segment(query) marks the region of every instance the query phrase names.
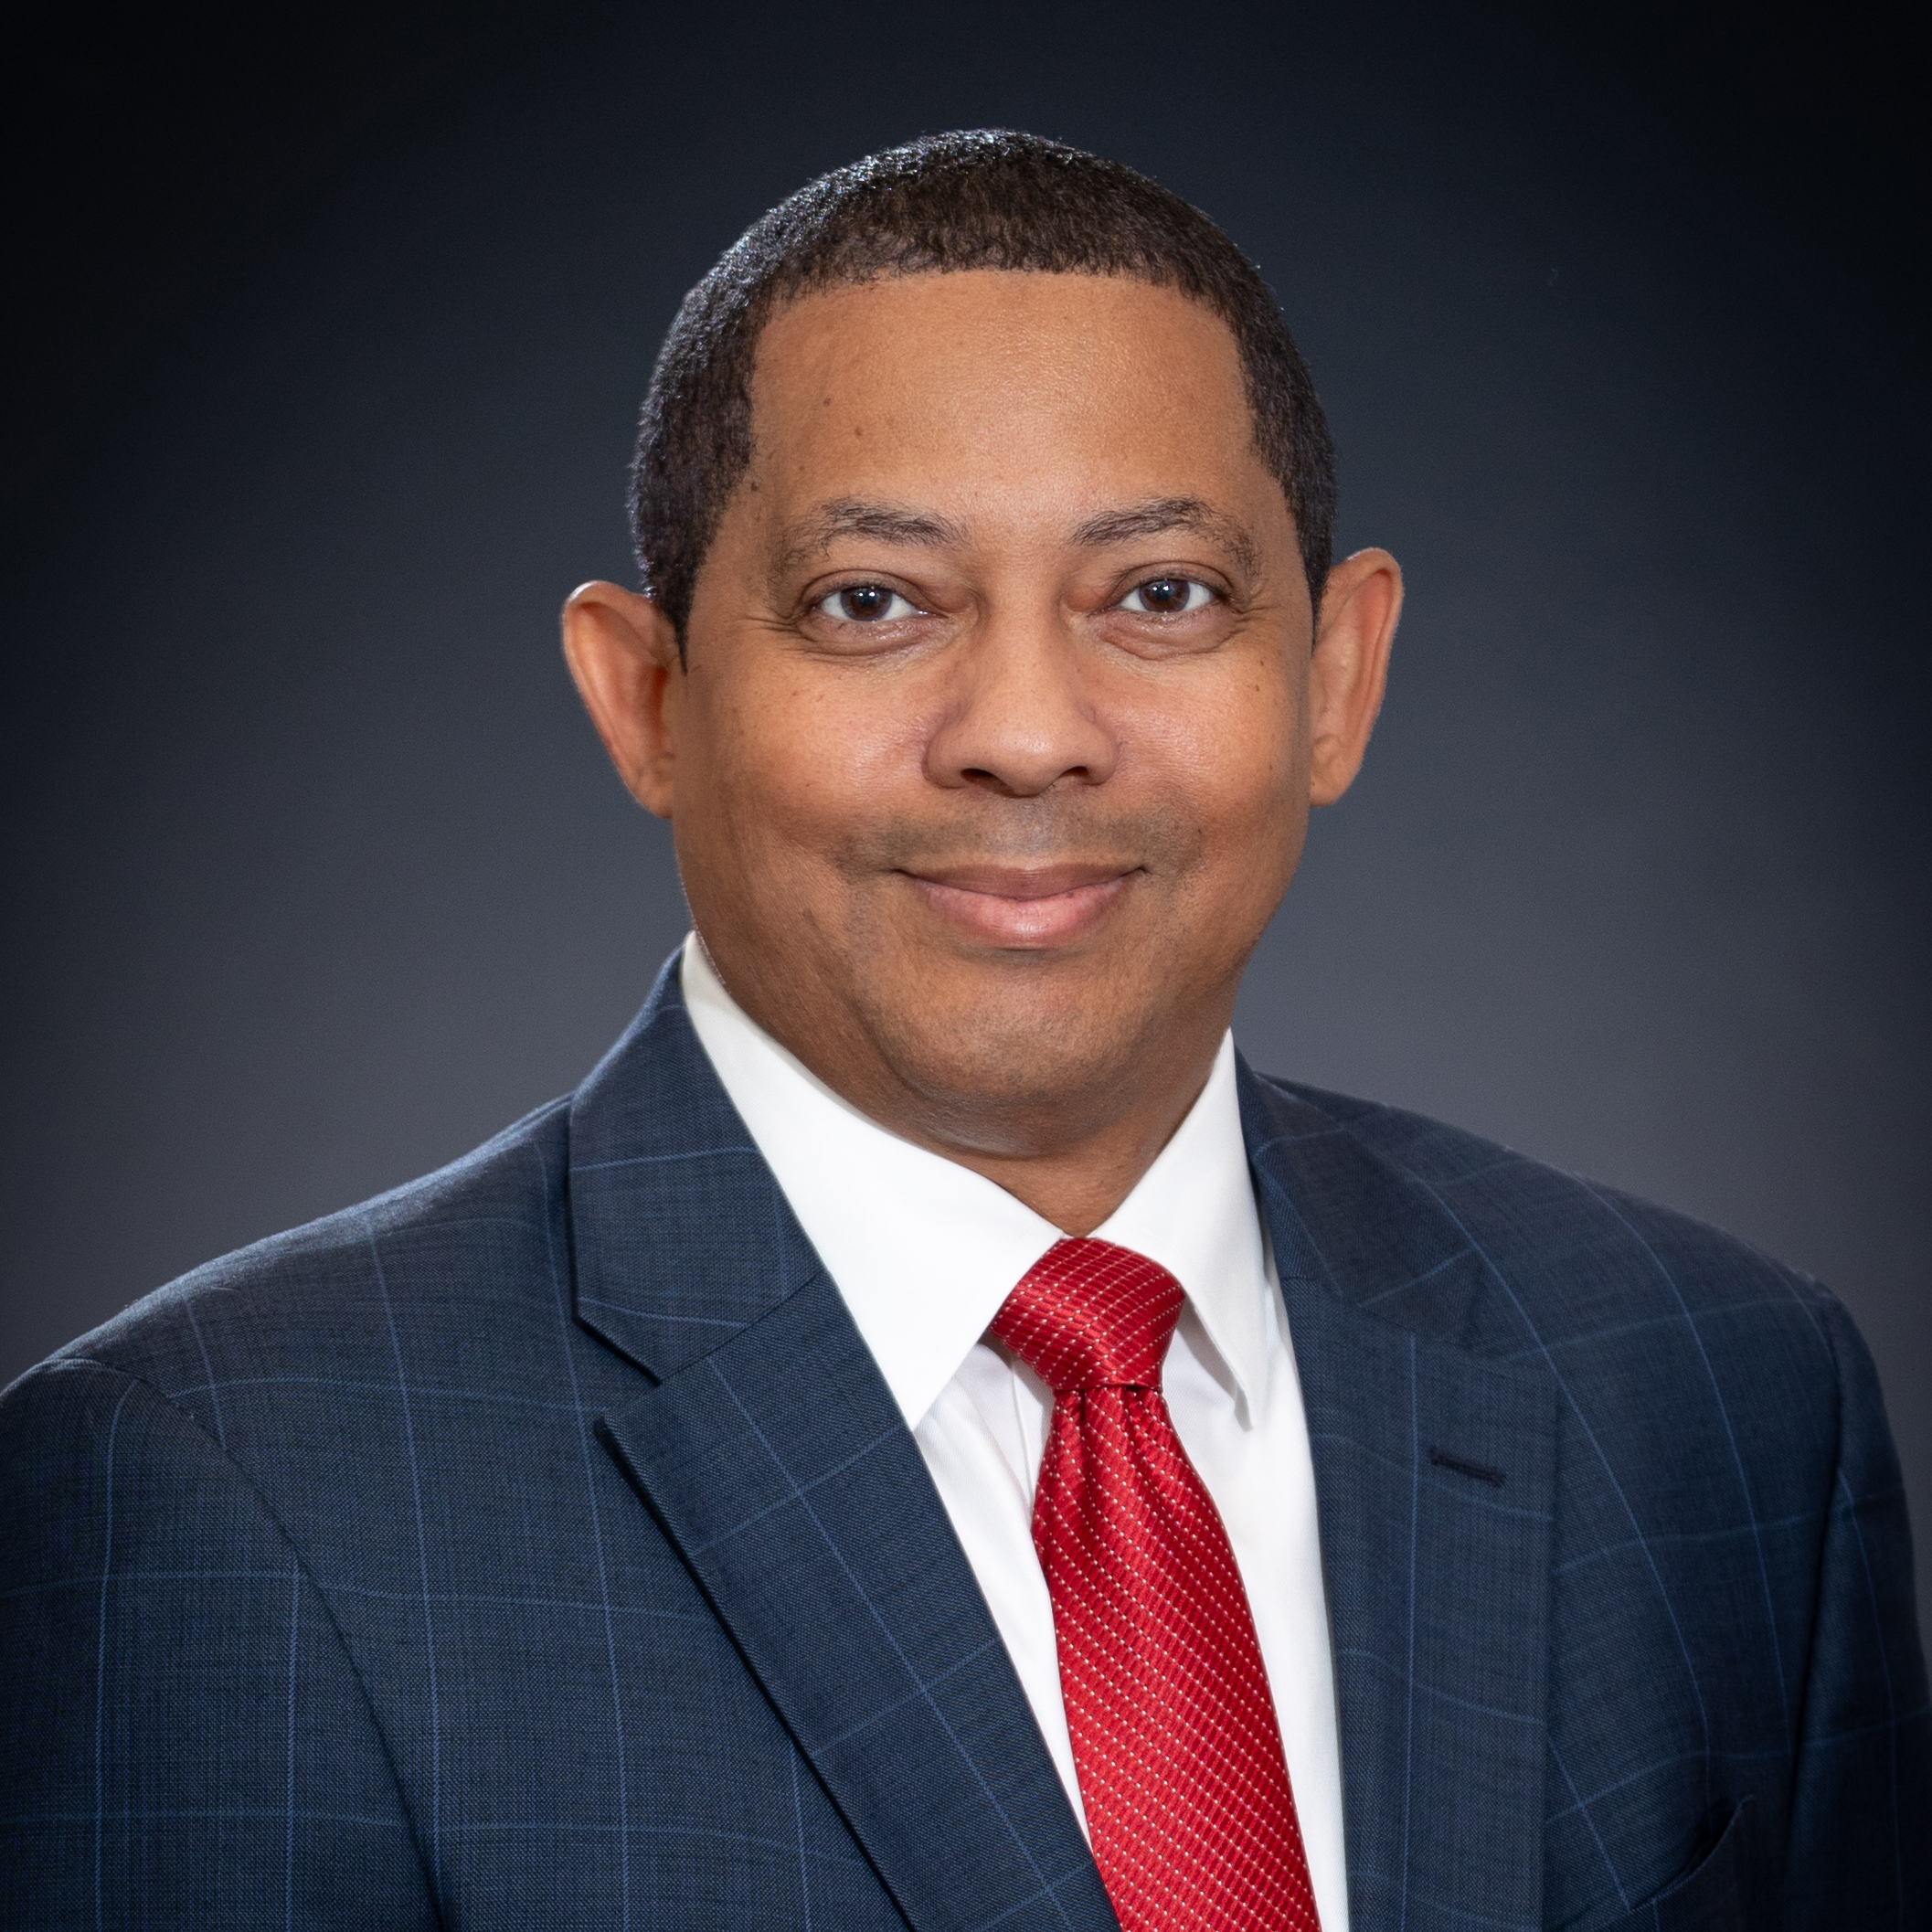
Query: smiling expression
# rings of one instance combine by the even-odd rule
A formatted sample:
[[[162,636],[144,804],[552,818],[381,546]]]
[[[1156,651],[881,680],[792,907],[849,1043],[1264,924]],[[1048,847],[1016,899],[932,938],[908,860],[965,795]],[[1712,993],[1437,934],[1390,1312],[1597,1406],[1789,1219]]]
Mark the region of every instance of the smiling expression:
[[[1176,293],[1122,278],[982,271],[886,280],[804,298],[775,316],[760,339],[752,395],[753,453],[698,574],[681,662],[662,669],[656,734],[626,772],[642,801],[673,819],[681,872],[698,929],[739,1003],[833,1087],[898,1131],[959,1156],[1017,1157],[1104,1129],[1152,1087],[1178,1095],[1148,1157],[1191,1101],[1228,1020],[1242,968],[1286,888],[1300,850],[1311,797],[1311,606],[1290,510],[1257,450],[1235,341],[1217,316]]]

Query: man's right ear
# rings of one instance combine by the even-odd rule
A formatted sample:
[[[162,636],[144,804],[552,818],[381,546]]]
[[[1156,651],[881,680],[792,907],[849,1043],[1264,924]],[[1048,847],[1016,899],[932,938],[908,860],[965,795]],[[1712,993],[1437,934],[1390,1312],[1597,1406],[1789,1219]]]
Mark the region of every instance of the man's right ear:
[[[574,682],[603,744],[625,786],[648,811],[667,819],[673,816],[677,728],[684,679],[675,630],[661,607],[648,597],[603,580],[580,585],[566,600],[561,618],[563,651]]]

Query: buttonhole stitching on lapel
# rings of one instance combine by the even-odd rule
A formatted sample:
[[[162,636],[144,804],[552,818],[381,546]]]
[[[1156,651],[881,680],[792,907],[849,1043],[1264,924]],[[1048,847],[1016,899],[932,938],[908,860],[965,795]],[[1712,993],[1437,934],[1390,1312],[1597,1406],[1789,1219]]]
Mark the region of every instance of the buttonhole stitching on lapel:
[[[1448,1452],[1432,1444],[1428,1451],[1429,1463],[1499,1488],[1506,1485],[1506,1474],[1502,1470]]]

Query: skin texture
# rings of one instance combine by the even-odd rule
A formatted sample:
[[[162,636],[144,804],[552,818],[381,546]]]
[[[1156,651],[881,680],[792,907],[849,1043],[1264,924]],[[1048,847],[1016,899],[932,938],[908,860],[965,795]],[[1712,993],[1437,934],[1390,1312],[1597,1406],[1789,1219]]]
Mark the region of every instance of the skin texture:
[[[1316,633],[1286,500],[1257,453],[1233,336],[1216,316],[1175,293],[1120,278],[978,271],[895,279],[806,298],[778,314],[761,337],[753,387],[754,452],[699,575],[684,645],[650,600],[606,582],[579,588],[564,610],[565,654],[601,738],[632,795],[670,821],[696,928],[738,1003],[823,1080],[886,1128],[991,1177],[1069,1234],[1090,1232],[1123,1200],[1198,1096],[1232,1011],[1241,971],[1300,860],[1310,807],[1337,799],[1355,776],[1379,703],[1402,594],[1395,560],[1367,549],[1334,568]]]

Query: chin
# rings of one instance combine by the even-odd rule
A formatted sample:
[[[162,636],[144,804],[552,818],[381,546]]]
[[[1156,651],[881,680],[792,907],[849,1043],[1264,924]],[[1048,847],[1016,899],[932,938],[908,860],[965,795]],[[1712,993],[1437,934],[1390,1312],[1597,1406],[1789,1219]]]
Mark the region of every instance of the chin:
[[[1035,982],[1003,986],[996,990],[923,988],[919,998],[888,1014],[876,1010],[876,1037],[908,1085],[942,1109],[1023,1115],[1107,1107],[1107,1096],[1142,1069],[1150,1039],[1161,1034],[1165,1003],[1156,996],[1122,1000],[1115,988],[1077,998]]]

